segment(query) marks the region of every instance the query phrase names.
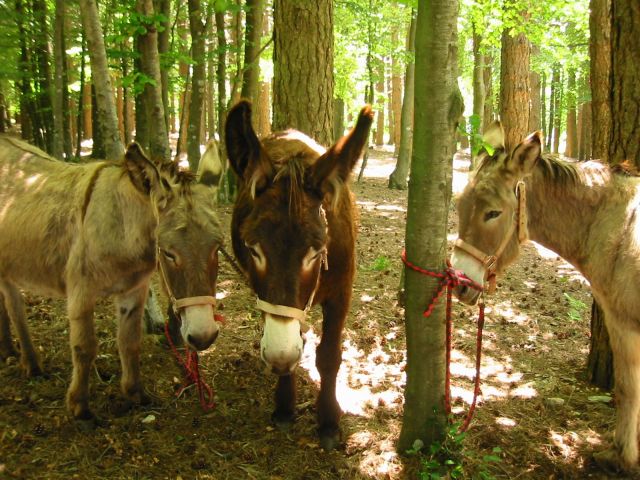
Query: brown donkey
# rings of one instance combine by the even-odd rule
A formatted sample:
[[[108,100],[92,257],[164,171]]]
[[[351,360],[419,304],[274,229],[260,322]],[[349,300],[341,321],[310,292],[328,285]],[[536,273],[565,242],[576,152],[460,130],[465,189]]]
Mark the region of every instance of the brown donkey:
[[[114,295],[118,322],[118,346],[122,368],[121,388],[126,397],[134,401],[148,401],[141,385],[139,364],[142,314],[151,276],[156,267],[158,249],[166,260],[167,283],[178,303],[176,307],[183,321],[182,330],[185,340],[195,348],[207,348],[218,334],[218,327],[213,320],[214,292],[217,269],[217,248],[221,241],[221,233],[211,205],[197,212],[190,205],[200,187],[191,187],[177,174],[161,174],[136,144],[129,145],[122,162],[98,162],[81,165],[68,164],[55,160],[36,148],[14,139],[2,137],[0,143],[0,357],[15,355],[9,324],[11,320],[20,344],[22,366],[28,376],[39,374],[42,370],[27,329],[24,304],[19,288],[49,296],[66,296],[69,316],[73,374],[67,397],[67,404],[74,417],[87,420],[93,416],[89,406],[89,373],[98,349],[93,320],[94,306],[97,298]],[[205,206],[207,195],[198,193]],[[194,240],[191,230],[199,232]]]
[[[327,151],[302,133],[292,130],[272,134],[260,142],[251,126],[251,108],[249,102],[241,101],[228,114],[226,125],[226,144],[231,165],[240,179],[240,187],[232,218],[232,240],[234,252],[258,297],[257,306],[262,312],[265,325],[260,348],[262,360],[279,376],[275,396],[276,407],[271,418],[281,427],[287,427],[294,419],[295,395],[295,369],[302,355],[301,322],[312,305],[321,304],[323,313],[322,338],[317,350],[316,365],[321,377],[321,384],[317,405],[319,432],[322,445],[327,450],[335,447],[340,438],[339,421],[341,413],[335,394],[336,378],[341,361],[341,334],[350,303],[355,265],[355,230],[353,197],[347,184],[352,170],[367,140],[373,114],[369,106],[363,109],[353,130]]]
[[[540,133],[532,134],[510,152],[505,148],[503,128],[496,122],[486,132],[485,139],[495,150],[493,155],[482,153],[477,171],[458,200],[459,234],[452,259],[453,266],[480,284],[487,282],[517,258],[520,243],[528,237],[552,250],[574,265],[589,280],[595,298],[604,310],[614,358],[617,412],[616,428],[613,447],[596,455],[596,460],[605,465],[628,469],[638,466],[638,426],[640,407],[640,297],[638,293],[640,270],[640,178],[630,175],[622,175],[597,162],[568,163],[541,153]],[[457,292],[461,301],[471,304],[477,301],[480,292],[460,287]]]

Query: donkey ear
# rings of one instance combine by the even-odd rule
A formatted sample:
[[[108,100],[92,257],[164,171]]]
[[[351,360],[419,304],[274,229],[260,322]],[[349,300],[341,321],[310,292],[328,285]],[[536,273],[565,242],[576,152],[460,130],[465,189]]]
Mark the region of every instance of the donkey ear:
[[[373,119],[373,112],[370,106],[365,106],[360,112],[355,127],[346,135],[339,140],[324,154],[313,164],[310,174],[310,183],[323,194],[327,192],[328,185],[337,179],[342,181],[346,181],[360,156],[365,145],[368,140],[369,132]]]
[[[499,120],[495,120],[486,128],[482,138],[484,142],[489,145],[494,149],[503,148],[505,147],[505,134],[503,126]]]
[[[236,174],[245,182],[252,183],[252,187],[262,189],[272,174],[273,168],[251,124],[251,105],[247,100],[242,100],[232,108],[228,114],[225,127],[225,140],[229,161]]]
[[[530,173],[540,155],[542,151],[541,131],[536,131],[528,136],[528,137],[515,147],[511,155],[506,161],[506,168],[520,178]]]
[[[140,191],[145,194],[150,194],[151,190],[159,183],[160,179],[158,171],[156,167],[147,157],[142,148],[137,143],[133,142],[127,148],[124,157],[124,165],[134,186]]]

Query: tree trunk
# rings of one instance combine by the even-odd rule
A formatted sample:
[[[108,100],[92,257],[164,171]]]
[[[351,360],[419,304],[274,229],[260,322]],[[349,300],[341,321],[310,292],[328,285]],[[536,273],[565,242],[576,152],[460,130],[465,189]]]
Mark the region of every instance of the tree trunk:
[[[93,139],[92,108],[93,110],[91,97],[92,87],[91,82],[85,82],[84,85],[82,97],[83,101],[83,126],[84,124],[83,134],[82,138],[86,140]]]
[[[584,154],[584,160],[589,160],[593,158],[592,151],[593,126],[592,115],[592,109],[591,102],[585,103],[583,108],[584,112],[583,119],[583,127],[585,140],[584,143],[585,147]]]
[[[345,125],[345,104],[344,100],[340,98],[336,98],[334,101],[334,142],[336,142],[344,135]]]
[[[92,151],[90,157],[96,159],[103,159],[107,158],[103,134],[103,130],[101,126],[102,119],[98,115],[99,110],[97,106],[96,89],[94,83],[91,86],[91,122],[93,127],[92,144]],[[117,117],[116,119],[116,130],[117,128]]]
[[[592,119],[597,128],[593,129],[592,144],[592,154],[594,158],[600,159],[604,162],[608,162],[608,152],[611,136],[611,108],[610,97],[612,88],[611,79],[611,61],[612,57],[611,46],[611,0],[591,0],[590,7],[590,68],[592,99]]]
[[[556,114],[556,107],[557,101],[556,97],[560,94],[558,93],[559,77],[559,67],[556,63],[553,68],[552,72],[551,85],[551,89],[549,101],[549,118],[547,134],[545,146],[546,150],[550,152],[552,145],[554,123]]]
[[[375,106],[376,116],[375,143],[378,148],[384,144],[384,131],[385,121],[384,117],[385,107],[385,84],[384,79],[385,71],[383,62],[380,62],[378,74],[379,76],[379,80],[376,84],[376,108]]]
[[[258,113],[257,132],[260,137],[267,135],[271,132],[271,116],[270,112],[271,106],[270,89],[271,85],[270,82],[261,82],[260,85],[259,106]]]
[[[76,149],[75,156],[78,161],[81,157],[81,145],[84,133],[85,117],[85,112],[84,114],[85,106],[84,96],[85,86],[85,75],[86,40],[83,32],[82,36],[81,47],[80,85],[80,88],[78,94],[77,126]]]
[[[541,101],[540,88],[541,79],[539,74],[537,72],[531,71],[530,76],[531,99],[530,102],[530,111],[528,128],[528,132],[533,132],[541,129],[540,108]]]
[[[546,71],[541,74],[540,98],[540,129],[543,130],[545,129],[547,124],[546,121],[547,110],[546,105],[546,98],[547,78]]]
[[[113,90],[109,73],[104,42],[96,4],[94,0],[79,0],[83,27],[87,38],[89,54],[91,62],[92,82],[96,90],[96,103],[102,136],[104,140],[106,159],[120,159],[124,152],[124,148],[119,135]]]
[[[291,127],[304,132],[322,144],[330,144],[333,138],[333,108],[334,88],[333,65],[333,0],[299,0],[295,2],[284,0],[274,0],[274,75],[273,108],[273,129],[278,130]]]
[[[201,154],[200,147],[201,143],[200,139],[202,114],[202,106],[204,94],[205,74],[205,42],[204,33],[206,30],[206,26],[203,22],[203,11],[201,5],[200,0],[188,0],[189,14],[189,20],[192,43],[192,58],[193,62],[192,69],[191,95],[189,109],[189,120],[187,132],[187,149],[189,166],[191,170],[196,173]]]
[[[55,83],[54,108],[54,131],[59,132],[56,139],[59,144],[56,144],[54,151],[60,149],[60,153],[64,152],[64,159],[69,160],[72,156],[72,150],[70,126],[70,112],[66,53],[64,28],[65,16],[65,4],[64,0],[56,0],[55,5],[54,57],[55,61]]]
[[[414,94],[415,72],[415,63],[408,59],[405,75],[405,86],[402,106],[401,121],[401,136],[397,162],[394,170],[389,177],[388,187],[392,189],[399,189],[403,190],[407,188],[407,179],[412,154],[414,119]],[[415,9],[412,13],[411,21],[407,35],[407,52],[411,54],[415,52],[416,19]]]
[[[156,0],[157,4],[155,10],[164,16],[166,20],[161,23],[162,31],[157,31],[157,52],[159,57],[161,84],[161,91],[162,103],[164,107],[165,125],[165,130],[167,133],[170,129],[169,116],[169,66],[164,64],[165,58],[170,49],[170,30],[171,4],[170,0]]]
[[[562,71],[559,69],[558,84],[556,90],[554,110],[553,139],[552,151],[555,153],[559,153],[559,147],[561,132],[562,123],[563,97],[564,96],[563,79]]]
[[[30,78],[32,78],[30,66],[31,62],[27,43],[27,39],[30,34],[27,29],[28,22],[26,20],[24,4],[21,0],[15,0],[15,6],[16,18],[18,25],[18,30],[20,46],[20,59],[18,65],[18,69],[20,76],[19,85],[20,92],[21,132],[22,138],[37,145],[43,143],[37,139],[38,133],[34,125],[35,121],[35,106],[32,101],[33,95]]]
[[[149,139],[150,129],[149,118],[147,106],[147,101],[144,90],[140,90],[139,87],[134,89],[136,93],[134,101],[135,105],[135,140],[143,149],[148,150],[149,148]],[[134,71],[139,72],[143,71],[141,55],[137,55],[133,61]],[[142,51],[142,36],[136,35],[134,39],[135,48],[137,52]]]
[[[483,74],[485,90],[485,96],[484,111],[482,129],[485,130],[487,126],[493,122],[494,118],[494,94],[492,77],[493,63],[493,57],[490,55],[485,55],[484,58],[484,74]]]
[[[397,150],[399,148],[401,133],[401,129],[400,125],[402,106],[402,84],[401,69],[396,55],[392,55],[391,72],[391,103],[389,123],[389,144],[395,145]],[[393,33],[394,37],[393,44],[398,45],[398,30],[396,27]]]
[[[484,72],[485,68],[484,61],[485,56],[481,51],[480,45],[481,43],[481,38],[477,32],[474,23],[472,36],[473,48],[473,61],[474,59],[472,86],[473,86],[473,110],[472,114],[477,117],[480,128],[482,130],[484,123],[485,89],[484,78]],[[476,151],[475,137],[471,138],[471,145],[472,153]],[[482,131],[474,132],[475,133],[482,133]]]
[[[530,69],[529,61],[530,57],[530,43],[524,34],[518,34],[513,38],[506,29],[502,34],[501,61],[500,115],[505,133],[505,142],[507,149],[512,149],[525,138],[528,132],[529,124],[530,85],[529,81]]]
[[[215,138],[217,125],[216,118],[217,110],[215,100],[216,75],[215,74],[216,51],[215,38],[215,22],[213,5],[210,2],[207,8],[207,21],[208,25],[207,36],[207,87],[208,93],[206,101],[207,109],[207,139]]]
[[[217,78],[218,102],[217,106],[218,116],[218,135],[220,139],[224,138],[224,122],[227,108],[226,91],[226,55],[227,45],[225,31],[225,25],[224,12],[220,12],[216,11],[215,15],[217,44],[218,55],[216,73]],[[221,149],[224,154],[224,142],[220,142]],[[226,160],[226,154],[221,159],[224,163]]]
[[[578,137],[576,121],[576,73],[574,68],[568,70],[568,76],[566,96],[567,100],[566,131],[566,141],[565,156],[576,159],[577,155]]]
[[[46,151],[58,158],[62,158],[63,150],[61,131],[56,129],[57,123],[54,118],[53,98],[54,90],[50,65],[51,63],[51,56],[49,44],[49,31],[47,19],[47,3],[43,0],[32,0],[32,5],[35,24],[35,52],[37,60],[38,70],[39,98],[39,105],[45,141]],[[59,127],[62,128],[61,121]]]
[[[451,193],[453,147],[457,123],[463,109],[462,98],[457,86],[457,24],[458,2],[449,0],[419,0],[416,40],[416,86],[415,130],[407,215],[406,240],[407,257],[414,263],[437,272],[444,271],[447,252],[447,224]],[[444,301],[439,302],[427,322],[422,315],[438,287],[438,280],[407,269],[405,282],[406,290],[406,307],[405,314],[407,354],[405,398],[402,428],[398,443],[398,451],[405,452],[419,439],[425,447],[442,440],[445,434],[447,421],[444,402],[445,342]]]
[[[260,73],[259,56],[263,25],[264,0],[247,0],[246,3],[247,10],[246,15],[245,40],[244,61],[241,97],[250,100],[255,106],[259,106],[258,98],[259,94],[259,75]]]
[[[162,83],[159,60],[157,30],[152,18],[155,14],[152,0],[136,0],[136,13],[147,18],[145,23],[146,33],[138,36],[138,41],[142,73],[152,79],[154,83],[146,83],[143,94],[145,101],[145,112],[147,116],[147,124],[154,127],[148,129],[149,153],[152,159],[167,161],[171,159],[171,154],[166,127],[165,111],[162,99]]]
[[[230,52],[235,63],[235,74],[231,82],[230,97],[231,104],[237,103],[240,99],[240,95],[242,80],[242,56],[240,52],[242,48],[242,7],[241,9],[242,0],[235,0],[236,4],[232,16],[231,42],[234,47]]]

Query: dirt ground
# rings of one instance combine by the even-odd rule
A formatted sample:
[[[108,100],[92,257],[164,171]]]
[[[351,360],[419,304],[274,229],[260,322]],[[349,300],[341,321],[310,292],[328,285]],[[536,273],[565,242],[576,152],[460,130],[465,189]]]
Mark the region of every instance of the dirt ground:
[[[227,323],[214,347],[200,356],[202,374],[215,390],[217,407],[203,412],[192,389],[175,398],[183,375],[160,335],[146,335],[143,349],[143,378],[156,399],[151,406],[122,413],[119,408],[119,363],[114,337],[114,323],[109,300],[99,304],[96,319],[100,348],[92,380],[92,406],[106,425],[91,429],[69,419],[63,401],[71,370],[64,302],[27,295],[30,328],[47,370],[47,378],[23,379],[13,358],[0,367],[0,478],[95,479],[386,479],[419,478],[420,458],[399,456],[393,449],[401,428],[405,356],[404,348],[403,311],[397,303],[406,212],[406,192],[387,190],[385,181],[395,162],[389,151],[374,151],[363,183],[354,186],[360,217],[357,275],[351,311],[345,329],[338,393],[343,411],[343,444],[336,452],[321,451],[315,432],[314,403],[319,377],[314,367],[313,348],[319,336],[319,312],[314,310],[298,381],[298,417],[295,426],[286,434],[270,425],[274,377],[265,373],[258,354],[260,328],[252,294],[228,263],[221,259],[218,298]],[[572,267],[555,255],[531,243],[523,248],[521,258],[499,282],[497,293],[488,300],[482,362],[482,394],[476,415],[463,442],[462,464],[466,478],[491,478],[552,479],[608,478],[592,462],[590,454],[610,442],[614,419],[613,403],[589,397],[606,395],[585,383],[585,367],[589,338],[590,293],[587,283]],[[455,304],[453,379],[454,411],[466,412],[472,394],[476,309]],[[466,177],[466,159],[457,157],[454,190],[459,191]],[[231,208],[225,205],[219,209],[222,221],[228,228]],[[452,204],[450,238],[457,236],[457,218]],[[497,446],[499,462],[481,460]]]

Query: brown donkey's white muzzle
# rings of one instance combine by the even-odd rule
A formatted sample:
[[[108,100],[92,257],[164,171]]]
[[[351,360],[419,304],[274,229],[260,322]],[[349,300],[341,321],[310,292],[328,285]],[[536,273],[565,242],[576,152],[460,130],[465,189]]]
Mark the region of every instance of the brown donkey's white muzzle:
[[[216,339],[219,333],[219,324],[215,321],[214,312],[214,306],[207,304],[202,305],[193,305],[185,307],[180,311],[181,323],[180,332],[185,343],[191,348],[199,351],[206,350]]]
[[[301,325],[299,320],[297,319],[264,313],[265,322],[264,331],[260,344],[261,357],[264,362],[270,367],[272,372],[278,375],[288,375],[295,369],[301,358],[303,350],[303,340],[301,334]]]

